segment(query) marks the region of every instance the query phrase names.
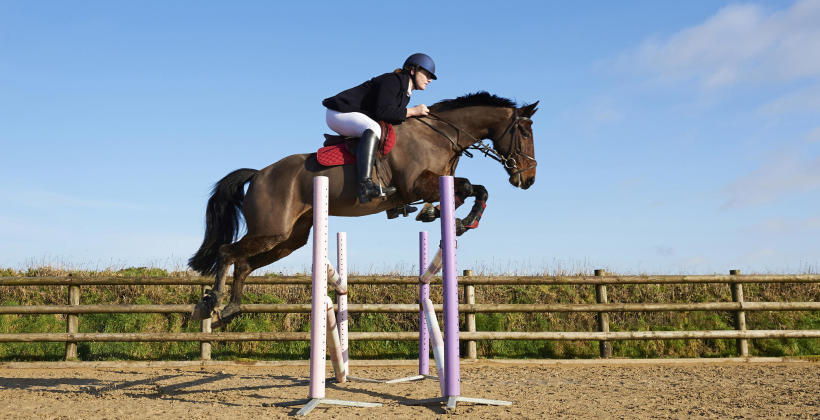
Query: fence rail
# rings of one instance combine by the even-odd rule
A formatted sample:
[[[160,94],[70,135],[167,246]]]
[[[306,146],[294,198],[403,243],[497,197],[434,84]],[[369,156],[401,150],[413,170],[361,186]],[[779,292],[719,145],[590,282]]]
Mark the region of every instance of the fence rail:
[[[591,340],[595,341],[606,340],[699,339],[744,339],[767,338],[820,338],[820,330],[717,330],[715,331],[644,331],[602,332],[493,332],[489,331],[467,332],[459,332],[459,338],[466,340]],[[0,342],[176,342],[199,341],[310,341],[310,332],[218,332],[204,333],[197,333],[36,333],[0,334]],[[349,340],[384,340],[413,341],[418,340],[418,332],[349,332]]]
[[[527,313],[550,312],[650,312],[685,311],[820,311],[820,302],[715,302],[711,303],[639,304],[458,304],[459,313]],[[107,313],[189,313],[194,309],[194,304],[173,304],[159,305],[151,304],[129,305],[98,305],[75,306],[65,305],[0,306],[0,314],[84,314]],[[348,304],[348,313],[419,313],[419,304]],[[240,309],[244,313],[310,313],[311,304],[243,304]],[[438,312],[444,309],[442,304],[433,304],[434,309]]]
[[[610,357],[612,340],[737,339],[739,356],[748,356],[748,340],[768,338],[820,338],[820,330],[747,330],[744,313],[752,311],[820,311],[820,302],[745,302],[742,284],[765,283],[820,283],[820,275],[741,275],[736,269],[725,275],[614,276],[597,269],[594,276],[519,277],[515,276],[475,277],[467,270],[459,280],[464,289],[464,303],[459,304],[459,312],[465,313],[467,329],[458,335],[468,342],[466,358],[476,358],[475,340],[586,340],[599,341],[601,357]],[[210,332],[203,322],[203,331],[196,333],[78,333],[78,316],[84,314],[107,313],[190,313],[194,304],[107,305],[103,304],[80,305],[80,286],[104,285],[123,286],[148,285],[184,286],[188,285],[211,286],[212,279],[200,277],[150,277],[138,278],[77,276],[73,277],[0,277],[0,286],[63,286],[69,289],[67,305],[0,306],[0,314],[61,314],[66,316],[66,333],[18,333],[0,334],[0,342],[66,342],[66,359],[77,358],[77,342],[201,342],[201,359],[210,359],[210,342],[233,341],[309,341],[311,335],[306,332]],[[697,331],[609,331],[608,313],[629,312],[657,312],[662,311],[721,311],[735,313],[735,330]],[[587,312],[596,313],[598,318],[598,332],[507,332],[475,331],[475,313],[493,313]],[[645,284],[698,284],[723,283],[731,286],[732,302],[670,303],[608,303],[606,285]],[[479,286],[527,285],[591,285],[595,287],[596,304],[476,304],[474,287]],[[348,304],[348,311],[355,313],[418,313],[419,304]],[[310,313],[310,304],[249,304],[241,306],[244,313]],[[350,332],[350,340],[418,340],[418,332]],[[349,284],[386,285],[418,285],[417,277],[361,277],[348,279]],[[249,277],[245,284],[280,285],[309,285],[311,280],[308,276],[281,276],[277,277]],[[442,305],[434,305],[437,311],[442,311]]]
[[[820,283],[820,275],[809,274],[785,275],[658,275],[628,276],[602,274],[598,276],[471,276],[459,277],[459,285],[610,285],[631,284],[670,284],[737,283]],[[0,286],[33,286],[108,285],[192,285],[211,286],[214,278],[204,277],[141,277],[77,276],[68,277],[0,277]],[[348,278],[348,285],[364,284],[371,285],[418,285],[418,276],[373,277],[366,276]],[[244,284],[271,285],[311,285],[311,276],[249,276]],[[230,285],[233,281],[229,278],[226,283]]]

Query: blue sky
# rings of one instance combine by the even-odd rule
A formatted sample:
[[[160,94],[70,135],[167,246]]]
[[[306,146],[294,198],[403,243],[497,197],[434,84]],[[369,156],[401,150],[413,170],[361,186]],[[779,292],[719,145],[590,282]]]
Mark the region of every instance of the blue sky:
[[[480,228],[459,239],[459,267],[488,272],[547,273],[604,268],[623,273],[658,273],[793,272],[818,271],[820,250],[820,0],[735,2],[515,2],[360,2],[353,6],[336,2],[24,2],[0,2],[0,266],[18,268],[40,265],[87,269],[151,265],[179,269],[199,245],[204,229],[204,210],[211,184],[239,167],[262,168],[288,154],[313,151],[327,131],[321,99],[399,66],[407,55],[421,51],[435,57],[439,78],[410,102],[428,104],[483,89],[523,104],[541,100],[534,124],[538,170],[535,186],[525,191],[511,187],[497,162],[481,158],[463,160],[457,173],[487,187],[491,195]],[[389,221],[382,214],[361,218],[331,218],[331,231],[348,231],[352,270],[362,272],[415,271],[417,231],[426,229],[437,239],[439,226],[406,219]],[[263,270],[290,273],[310,268],[308,247]]]

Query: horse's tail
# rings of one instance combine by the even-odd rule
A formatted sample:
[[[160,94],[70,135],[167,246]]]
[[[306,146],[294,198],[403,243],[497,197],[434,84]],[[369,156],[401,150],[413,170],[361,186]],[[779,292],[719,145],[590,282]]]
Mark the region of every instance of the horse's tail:
[[[219,264],[219,246],[232,243],[235,239],[239,228],[239,214],[241,210],[244,197],[244,185],[259,171],[245,168],[236,170],[227,175],[214,185],[206,210],[206,227],[204,240],[198,251],[189,259],[188,264],[191,268],[203,275],[212,275],[217,272]]]

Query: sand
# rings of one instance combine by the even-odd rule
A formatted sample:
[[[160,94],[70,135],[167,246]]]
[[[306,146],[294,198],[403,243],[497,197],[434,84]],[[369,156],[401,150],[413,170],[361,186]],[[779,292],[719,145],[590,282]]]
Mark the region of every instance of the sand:
[[[504,418],[784,418],[820,418],[820,363],[698,363],[686,365],[622,365],[606,363],[586,365],[502,364],[487,361],[462,365],[461,396],[508,400],[514,404],[506,408],[460,403],[454,412],[447,413],[441,405],[409,406],[402,403],[409,400],[439,397],[439,383],[434,380],[393,384],[378,384],[355,382],[327,385],[327,398],[379,402],[384,406],[376,408],[360,408],[321,406],[310,414],[310,418],[439,418],[454,415],[467,419]],[[230,366],[157,368],[134,367],[62,368],[0,368],[0,419],[121,419],[166,418],[202,419],[285,418],[294,415],[299,407],[276,407],[271,404],[307,397],[307,366]],[[369,378],[391,379],[414,374],[412,366],[391,367],[363,366],[352,368],[352,374]]]

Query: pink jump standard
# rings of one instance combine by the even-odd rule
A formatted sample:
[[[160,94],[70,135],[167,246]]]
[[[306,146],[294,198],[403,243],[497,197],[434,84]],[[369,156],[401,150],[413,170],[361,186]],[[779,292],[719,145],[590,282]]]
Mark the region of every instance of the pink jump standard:
[[[335,400],[325,398],[326,356],[329,332],[334,345],[331,354],[336,372],[336,377],[339,382],[345,382],[347,370],[346,360],[340,360],[339,355],[346,355],[346,330],[343,336],[344,342],[339,339],[339,334],[337,328],[328,328],[328,318],[335,324],[336,317],[330,316],[334,311],[327,295],[329,273],[334,280],[339,279],[335,284],[339,296],[347,294],[346,286],[342,281],[346,282],[346,263],[344,263],[343,252],[339,253],[340,270],[344,276],[339,276],[328,262],[328,178],[323,176],[314,177],[312,291],[309,399],[274,404],[278,406],[305,405],[295,414],[302,416],[309,414],[314,408],[321,404],[363,407],[379,407],[380,403]],[[347,316],[346,311],[338,317],[341,325],[346,324]],[[340,236],[341,244],[344,245],[344,238]],[[346,307],[346,296],[343,303]]]
[[[444,176],[439,178],[441,219],[441,251],[443,263],[444,342],[444,392],[441,398],[437,398],[407,402],[408,405],[424,405],[433,403],[446,402],[446,410],[454,410],[458,402],[465,402],[488,405],[509,406],[513,402],[507,401],[465,397],[460,395],[460,370],[459,347],[458,287],[456,255],[455,211],[453,181],[453,176]],[[442,372],[438,372],[441,381]]]

